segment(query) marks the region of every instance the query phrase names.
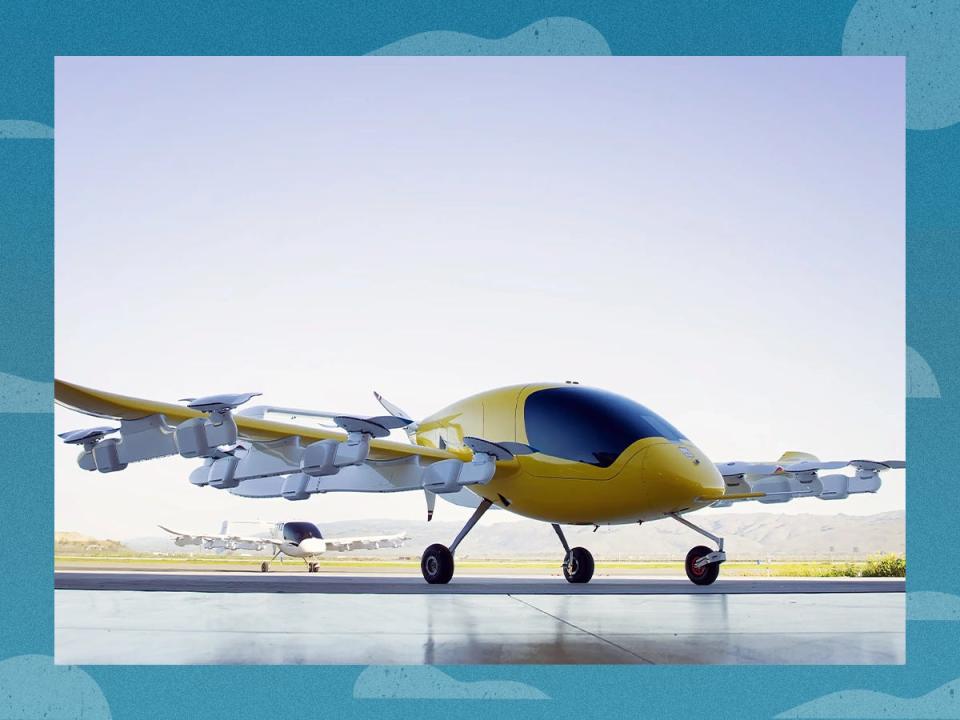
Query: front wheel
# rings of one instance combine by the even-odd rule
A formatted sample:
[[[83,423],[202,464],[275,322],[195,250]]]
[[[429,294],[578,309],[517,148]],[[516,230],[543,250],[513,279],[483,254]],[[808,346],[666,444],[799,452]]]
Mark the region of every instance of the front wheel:
[[[266,562],[262,562],[260,566],[260,571],[264,573],[268,571],[270,565]]]
[[[452,552],[445,546],[441,544],[433,544],[424,550],[421,560],[421,568],[424,579],[430,584],[446,584],[451,580],[454,572],[454,560]]]
[[[696,546],[689,551],[686,557],[685,564],[686,573],[691,582],[698,585],[704,586],[712,584],[718,577],[720,569],[720,563],[716,562],[697,567],[695,564],[697,560],[713,552],[710,548],[703,546]]]
[[[595,567],[594,559],[590,552],[586,549],[582,547],[576,547],[571,549],[563,565],[563,573],[568,582],[573,583],[585,583],[589,582],[593,575]]]

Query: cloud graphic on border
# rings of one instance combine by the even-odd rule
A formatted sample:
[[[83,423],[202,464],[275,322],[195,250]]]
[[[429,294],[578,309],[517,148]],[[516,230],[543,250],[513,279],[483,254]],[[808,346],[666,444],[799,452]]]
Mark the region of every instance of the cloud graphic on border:
[[[906,346],[906,393],[908,398],[940,398],[941,394],[938,382],[932,369],[924,358],[915,350],[911,346]]]
[[[51,720],[110,720],[111,712],[105,696],[97,683],[80,667],[55,665],[52,657],[40,655],[22,655],[0,661],[0,718],[7,720],[33,720],[40,718]]]
[[[0,139],[53,139],[54,135],[53,128],[44,124],[35,121],[14,119],[0,119]]]
[[[533,686],[514,681],[499,680],[485,681],[460,681],[431,666],[369,666],[360,673],[354,685],[353,697],[357,699],[405,699],[506,700],[550,700],[549,696]]]
[[[779,714],[775,718],[798,718],[868,720],[946,720],[960,717],[960,677],[924,695],[911,698],[903,698],[889,694],[865,690],[849,690],[836,692],[803,704]]]
[[[912,0],[908,2],[893,2],[889,0],[859,0],[850,12],[843,32],[842,51],[844,55],[906,55],[906,126],[914,131],[944,128],[960,121],[960,41],[960,3],[934,0]]]
[[[948,593],[932,591],[914,591],[908,593],[906,597],[906,619],[912,621],[960,621],[960,596]]]
[[[389,44],[371,52],[367,55],[577,55],[611,55],[611,51],[603,35],[590,24],[570,17],[550,17],[533,23],[510,35],[497,39],[488,39],[465,33],[450,31],[432,31],[416,34]]]
[[[0,372],[0,413],[53,413],[53,383],[43,382],[31,380],[15,375]]]

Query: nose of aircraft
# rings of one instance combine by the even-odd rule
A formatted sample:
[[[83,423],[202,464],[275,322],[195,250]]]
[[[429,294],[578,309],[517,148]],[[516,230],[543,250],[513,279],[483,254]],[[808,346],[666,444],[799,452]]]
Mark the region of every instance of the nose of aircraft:
[[[642,455],[642,472],[646,496],[649,504],[661,512],[674,512],[706,506],[723,496],[725,488],[723,479],[713,463],[693,443],[685,442],[669,442],[651,446]]]
[[[325,552],[325,544],[324,540],[317,538],[306,538],[299,543],[299,547],[302,552],[306,554],[320,554]]]

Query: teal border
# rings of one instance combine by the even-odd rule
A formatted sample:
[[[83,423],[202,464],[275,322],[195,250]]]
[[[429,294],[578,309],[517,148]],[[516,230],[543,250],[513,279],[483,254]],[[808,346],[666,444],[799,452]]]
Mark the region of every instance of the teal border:
[[[40,124],[0,127],[0,372],[47,383],[53,371],[53,144],[43,134],[53,127],[53,58],[57,55],[265,55],[361,55],[426,31],[454,31],[489,39],[504,38],[544,18],[571,17],[593,26],[616,55],[839,55],[852,1],[580,2],[389,3],[253,2],[7,2],[0,5],[0,117]],[[943,687],[960,677],[957,617],[947,610],[908,623],[908,663],[901,667],[620,667],[480,666],[443,668],[452,677],[465,681],[510,679],[531,685],[551,697],[548,701],[357,700],[352,697],[360,667],[124,667],[54,668],[47,659],[20,659],[24,655],[52,656],[52,413],[18,413],[0,404],[3,481],[0,485],[0,711],[11,696],[40,704],[57,695],[62,717],[169,718],[340,717],[480,717],[495,712],[533,717],[665,717],[684,715],[719,717],[772,717],[832,692],[860,688],[907,699],[934,693],[925,700],[886,703],[889,718],[920,714],[919,701],[953,717],[960,715],[960,693]],[[910,591],[942,591],[945,604],[960,595],[960,576],[943,553],[953,550],[958,503],[951,468],[960,432],[960,374],[957,369],[960,256],[960,123],[938,130],[907,131],[907,340],[936,375],[940,397],[908,399]],[[807,716],[857,716],[842,701]],[[918,3],[936,13],[958,7],[954,1]],[[869,286],[869,267],[849,278]],[[947,80],[958,67],[946,52]],[[945,23],[940,30],[957,38],[958,26]],[[86,710],[70,705],[73,691]],[[98,705],[97,687],[110,707]]]

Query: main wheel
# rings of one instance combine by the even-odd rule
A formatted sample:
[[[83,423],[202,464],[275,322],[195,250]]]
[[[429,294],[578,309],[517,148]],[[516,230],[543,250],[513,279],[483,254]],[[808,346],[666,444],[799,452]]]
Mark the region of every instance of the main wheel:
[[[593,575],[595,567],[594,559],[590,552],[586,549],[582,547],[576,547],[571,549],[569,555],[565,560],[563,567],[563,573],[568,582],[573,583],[585,583],[589,582]]]
[[[260,567],[260,571],[265,573],[266,572],[267,572],[269,568],[269,564],[265,561],[261,563]]]
[[[454,560],[453,555],[447,547],[441,544],[433,544],[424,551],[421,558],[421,568],[424,579],[430,584],[446,584],[451,580],[454,573]]]
[[[704,586],[712,584],[718,577],[720,569],[720,563],[711,563],[698,567],[694,566],[697,560],[713,552],[710,548],[703,546],[696,546],[689,551],[686,557],[685,564],[686,573],[691,582],[695,584]]]

